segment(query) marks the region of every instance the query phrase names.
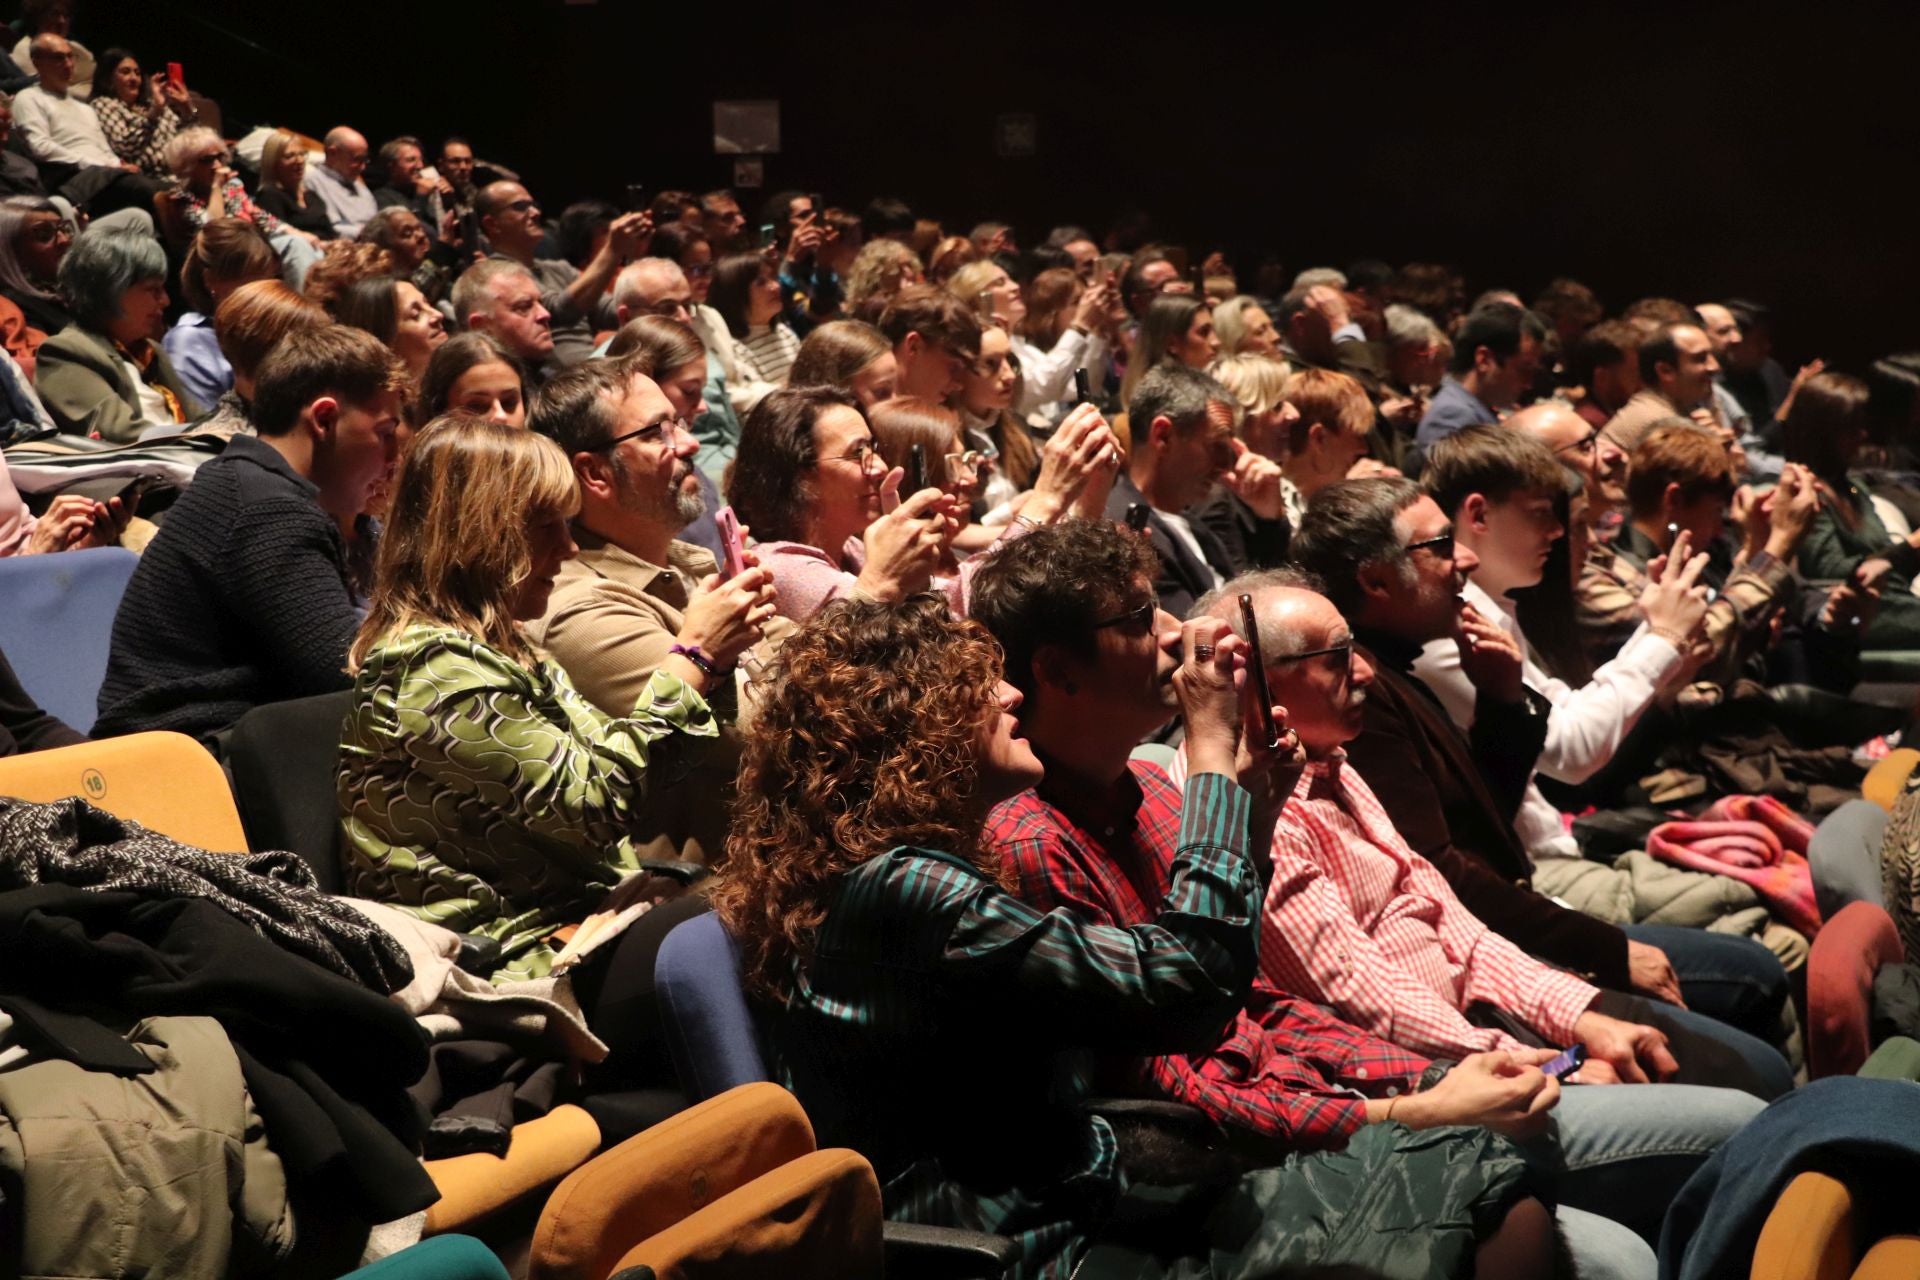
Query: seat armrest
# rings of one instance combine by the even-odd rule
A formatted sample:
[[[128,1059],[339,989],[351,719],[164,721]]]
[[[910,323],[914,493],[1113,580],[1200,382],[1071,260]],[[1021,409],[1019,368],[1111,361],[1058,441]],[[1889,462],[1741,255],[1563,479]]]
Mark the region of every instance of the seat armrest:
[[[912,1276],[919,1280],[997,1280],[1008,1272],[1021,1256],[1020,1246],[1009,1237],[967,1230],[886,1220],[881,1226],[887,1273]]]
[[[702,864],[679,860],[660,859],[656,860],[643,860],[638,863],[639,868],[674,880],[683,885],[691,885],[705,879],[710,873],[710,868]]]

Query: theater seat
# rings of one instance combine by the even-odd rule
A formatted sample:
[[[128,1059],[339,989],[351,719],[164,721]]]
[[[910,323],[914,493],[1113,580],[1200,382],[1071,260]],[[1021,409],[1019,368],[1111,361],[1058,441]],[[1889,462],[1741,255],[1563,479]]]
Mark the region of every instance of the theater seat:
[[[445,1235],[424,1241],[351,1273],[341,1280],[508,1280],[509,1272],[497,1256],[478,1240],[465,1235]]]
[[[1795,1177],[1783,1191],[1764,1224],[1755,1251],[1749,1280],[1848,1280],[1854,1269],[1855,1248],[1852,1199],[1844,1183],[1818,1172],[1804,1172]]]
[[[1903,747],[1894,750],[1871,767],[1862,783],[1862,795],[1890,813],[1907,781],[1920,763],[1920,750]]]
[[[427,1171],[442,1195],[427,1211],[426,1231],[429,1235],[461,1230],[558,1181],[590,1159],[600,1147],[600,1129],[586,1110],[574,1105],[560,1105],[543,1116],[514,1125],[508,1150],[504,1156],[475,1153],[425,1162]]]
[[[343,691],[258,706],[244,714],[235,724],[226,745],[234,795],[250,845],[257,849],[288,849],[300,855],[314,871],[321,888],[330,893],[343,893],[344,871],[339,803],[335,783],[343,721],[351,708],[352,691]]]
[[[40,706],[82,734],[89,732],[97,716],[98,697],[108,662],[113,619],[139,557],[124,548],[107,546],[40,556],[0,556],[0,646],[24,688]]]
[[[222,768],[209,752],[193,739],[173,732],[147,732],[0,759],[0,795],[42,803],[77,796],[116,816],[129,819],[183,843],[218,852],[247,852],[248,845]]]
[[[1854,901],[1826,922],[1813,942],[1807,970],[1809,1023],[1806,1034],[1810,1078],[1855,1074],[1866,1060],[1870,1049],[1871,994],[1874,977],[1882,965],[1900,962],[1905,955],[1890,915],[1876,903]]]
[[[1883,1238],[1869,1250],[1853,1273],[1852,1280],[1913,1280],[1920,1275],[1920,1237],[1912,1234]]]

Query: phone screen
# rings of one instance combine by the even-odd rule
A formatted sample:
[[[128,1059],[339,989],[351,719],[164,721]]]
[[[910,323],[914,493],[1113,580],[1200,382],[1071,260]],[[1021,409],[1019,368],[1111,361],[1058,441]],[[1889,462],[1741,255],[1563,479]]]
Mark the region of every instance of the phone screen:
[[[626,185],[626,207],[628,212],[640,212],[646,209],[646,195],[644,185],[636,183],[631,183]]]
[[[1543,1073],[1563,1080],[1578,1070],[1584,1063],[1587,1057],[1587,1052],[1584,1045],[1574,1044],[1540,1067]]]

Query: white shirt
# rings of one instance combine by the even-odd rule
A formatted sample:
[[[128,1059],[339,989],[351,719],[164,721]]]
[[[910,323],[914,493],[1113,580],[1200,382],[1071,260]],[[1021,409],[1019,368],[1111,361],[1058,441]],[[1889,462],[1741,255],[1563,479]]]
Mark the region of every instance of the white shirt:
[[[1577,689],[1547,674],[1535,661],[1521,631],[1512,601],[1497,600],[1470,579],[1461,594],[1485,617],[1519,640],[1524,655],[1523,683],[1552,703],[1546,739],[1537,764],[1537,772],[1569,784],[1583,783],[1607,763],[1669,675],[1682,663],[1678,649],[1642,625],[1611,661],[1600,667],[1586,685]],[[1477,691],[1461,667],[1457,642],[1449,637],[1427,643],[1413,671],[1436,695],[1450,716],[1463,730],[1471,727]],[[1557,810],[1531,781],[1514,820],[1515,830],[1532,858],[1580,856]]]
[[[55,95],[35,84],[17,93],[12,104],[16,126],[29,154],[38,162],[118,167],[122,162],[109,143],[95,111],[86,103],[70,95]]]
[[[342,239],[351,239],[357,236],[362,227],[378,210],[377,203],[364,180],[357,179],[350,185],[338,174],[323,163],[310,163],[305,170],[304,185],[306,190],[321,201],[336,232]]]
[[[1098,335],[1087,335],[1068,328],[1049,351],[1042,351],[1037,345],[1016,334],[1010,336],[1010,347],[1019,365],[1021,377],[1020,394],[1015,410],[1029,425],[1044,431],[1055,427],[1074,406],[1073,372],[1080,367],[1088,368],[1091,387],[1096,393],[1103,387],[1107,357],[1106,342]]]

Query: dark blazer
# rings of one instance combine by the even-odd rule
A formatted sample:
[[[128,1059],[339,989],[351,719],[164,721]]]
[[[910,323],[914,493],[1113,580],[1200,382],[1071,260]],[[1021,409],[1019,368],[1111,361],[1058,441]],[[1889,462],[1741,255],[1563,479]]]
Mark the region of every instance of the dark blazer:
[[[1536,705],[1480,704],[1470,740],[1409,671],[1413,652],[1387,638],[1361,633],[1359,640],[1379,647],[1365,655],[1378,672],[1365,704],[1363,732],[1346,747],[1351,764],[1369,781],[1395,827],[1413,849],[1437,866],[1465,905],[1492,930],[1534,955],[1580,974],[1602,987],[1631,991],[1627,937],[1618,927],[1558,905],[1531,888],[1531,862],[1512,827],[1512,816],[1545,738],[1546,717]]]
[[[1184,618],[1195,601],[1215,586],[1214,572],[1224,579],[1237,571],[1228,549],[1212,531],[1190,519],[1192,531],[1205,556],[1205,563],[1196,560],[1184,542],[1169,528],[1162,513],[1151,510],[1148,531],[1162,568],[1154,586],[1161,606],[1177,618]],[[1146,500],[1125,472],[1116,479],[1104,512],[1109,519],[1124,524],[1130,507]]]
[[[1185,516],[1197,530],[1204,527],[1222,544],[1236,574],[1247,570],[1279,567],[1287,562],[1292,529],[1285,517],[1270,519],[1261,516],[1223,484],[1216,484],[1206,499],[1188,509]]]

